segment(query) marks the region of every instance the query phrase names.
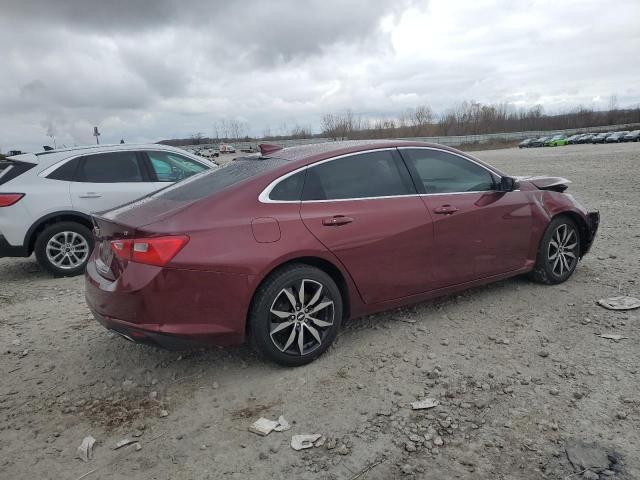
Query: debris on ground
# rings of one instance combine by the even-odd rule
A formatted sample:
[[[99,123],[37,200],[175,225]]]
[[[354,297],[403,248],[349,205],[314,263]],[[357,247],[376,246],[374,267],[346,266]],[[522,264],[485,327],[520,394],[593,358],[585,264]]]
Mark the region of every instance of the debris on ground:
[[[168,411],[163,409],[163,410],[160,411],[159,416],[162,418],[167,417],[169,415]]]
[[[617,342],[623,339],[625,339],[629,338],[619,334],[597,334],[597,336],[601,337],[601,338],[613,340]]]
[[[303,435],[294,435],[291,440],[291,447],[297,451],[314,447],[315,442],[321,439],[322,435],[320,434],[307,434]]]
[[[266,418],[262,417],[255,422],[249,427],[249,431],[257,434],[262,436],[266,436],[273,431],[282,432],[290,429],[291,427],[287,420],[281,415],[277,421],[270,420]]]
[[[278,424],[274,429],[275,431],[280,432],[286,431],[290,429],[291,427],[289,423],[287,421],[284,416],[280,415],[278,419]]]
[[[132,444],[137,443],[137,440],[131,440],[126,438],[117,442],[114,448],[114,450],[117,450],[125,446]]]
[[[81,459],[82,461],[87,462],[92,459],[93,451],[93,447],[95,443],[95,438],[91,436],[86,436],[83,440],[81,444],[77,449],[77,457]]]
[[[411,408],[414,410],[428,409],[433,408],[439,405],[441,403],[437,400],[432,398],[426,398],[426,399],[414,402],[411,403]]]
[[[631,310],[635,309],[640,308],[640,299],[628,296],[618,296],[605,299],[600,299],[597,303],[607,309],[614,310]]]
[[[268,418],[261,417],[250,426],[249,429],[250,432],[255,433],[262,436],[265,436],[272,432],[279,424],[279,422],[267,419]]]

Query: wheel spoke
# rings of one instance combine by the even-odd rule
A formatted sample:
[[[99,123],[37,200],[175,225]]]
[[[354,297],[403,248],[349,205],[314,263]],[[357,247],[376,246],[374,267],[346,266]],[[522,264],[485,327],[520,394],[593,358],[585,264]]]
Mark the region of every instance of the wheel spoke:
[[[304,329],[305,325],[300,323],[300,327],[298,335],[298,345],[300,353],[300,355],[304,355]]]
[[[332,325],[334,323],[323,320],[318,319],[314,317],[308,316],[307,318],[312,321],[315,325],[321,328],[328,327]]]
[[[288,339],[286,343],[282,349],[282,351],[285,351],[291,346],[295,339],[296,334],[296,330],[297,329],[293,328]]]
[[[287,321],[279,324],[274,328],[271,330],[270,334],[272,335],[288,327],[289,327],[295,323],[295,321]]]
[[[292,292],[289,291],[289,289],[283,289],[283,291],[288,299],[294,311],[295,311],[297,304],[296,300]]]
[[[575,232],[574,230],[570,230],[565,241],[565,246],[566,248],[566,244],[571,240],[571,238],[575,236]]]
[[[304,278],[301,282],[298,294],[301,307],[302,308],[304,308],[305,304],[305,282]]]
[[[271,309],[270,312],[279,318],[284,319],[288,318],[293,314],[290,312],[286,312],[273,309]]]
[[[321,338],[319,332],[312,326],[308,324],[305,324],[306,327],[319,344],[321,344]]]
[[[569,251],[565,251],[565,256],[567,256],[571,258],[575,259],[576,257],[574,253]]]
[[[323,288],[324,287],[320,284],[318,288],[310,300],[307,305],[309,306],[313,306],[320,298]]]
[[[318,312],[323,309],[333,305],[333,301],[324,301],[315,306],[308,314],[308,315],[312,315]]]
[[[549,255],[549,261],[553,260],[557,257],[559,252],[558,251],[557,249],[556,251],[553,255]]]
[[[573,250],[577,245],[577,244],[575,241],[573,244],[567,245],[565,247],[565,251],[568,250]]]

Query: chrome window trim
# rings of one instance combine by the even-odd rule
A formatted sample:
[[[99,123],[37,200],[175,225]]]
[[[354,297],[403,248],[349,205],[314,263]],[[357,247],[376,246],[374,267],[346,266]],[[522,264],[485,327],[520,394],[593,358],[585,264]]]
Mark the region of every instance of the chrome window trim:
[[[432,150],[452,154],[472,163],[482,168],[500,180],[502,176],[483,165],[471,159],[457,153],[435,147],[417,146],[404,146],[400,147],[389,147],[377,149],[373,149],[345,154],[335,157],[328,158],[312,164],[301,167],[281,176],[269,183],[265,189],[259,194],[258,199],[260,203],[270,204],[313,203],[320,203],[354,201],[383,199],[450,195],[473,194],[491,192],[496,192],[499,190],[491,190],[460,192],[430,193],[387,196],[365,197],[358,197],[342,199],[314,200],[273,200],[268,197],[276,185],[293,175],[321,164],[347,157],[380,151],[387,151],[413,149],[421,149]]]

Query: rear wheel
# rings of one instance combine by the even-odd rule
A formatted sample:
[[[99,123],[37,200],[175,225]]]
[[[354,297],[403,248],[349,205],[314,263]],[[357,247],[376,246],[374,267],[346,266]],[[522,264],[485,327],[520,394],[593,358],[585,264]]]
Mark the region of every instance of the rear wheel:
[[[48,226],[38,235],[35,245],[35,252],[37,260],[42,267],[55,276],[75,276],[83,273],[93,247],[93,236],[90,230],[84,225],[74,222],[60,222]]]
[[[252,303],[249,318],[249,329],[252,342],[259,351],[275,362],[288,366],[297,366],[306,364],[314,360],[324,352],[334,341],[341,323],[343,307],[341,294],[333,279],[323,271],[313,267],[299,264],[285,267],[273,273],[259,288]]]
[[[580,236],[576,223],[567,216],[561,216],[553,219],[544,234],[540,244],[534,269],[531,273],[532,278],[536,281],[547,284],[557,284],[566,281],[573,273],[578,263],[580,248]]]

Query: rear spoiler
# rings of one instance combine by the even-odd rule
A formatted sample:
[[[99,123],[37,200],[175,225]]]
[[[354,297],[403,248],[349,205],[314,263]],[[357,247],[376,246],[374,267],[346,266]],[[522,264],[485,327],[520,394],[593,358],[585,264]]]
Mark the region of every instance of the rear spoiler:
[[[571,181],[567,179],[562,177],[540,176],[521,176],[515,178],[519,181],[523,181],[531,183],[539,189],[542,190],[548,190],[560,192],[564,192],[568,187]]]

